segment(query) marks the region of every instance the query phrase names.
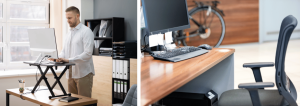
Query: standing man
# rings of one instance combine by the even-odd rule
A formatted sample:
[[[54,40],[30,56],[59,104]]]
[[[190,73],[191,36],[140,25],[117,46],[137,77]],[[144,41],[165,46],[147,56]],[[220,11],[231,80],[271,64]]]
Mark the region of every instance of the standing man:
[[[77,94],[88,97],[91,97],[92,88],[93,84],[93,76],[95,75],[93,61],[92,59],[94,36],[91,30],[91,29],[80,23],[80,14],[79,9],[73,6],[71,6],[65,10],[68,23],[71,29],[70,29],[69,33],[65,37],[62,51],[59,55],[59,59],[55,60],[58,62],[66,62],[75,63],[75,66],[74,66],[67,71],[68,87],[68,91],[71,93]],[[53,61],[55,59],[48,59]]]

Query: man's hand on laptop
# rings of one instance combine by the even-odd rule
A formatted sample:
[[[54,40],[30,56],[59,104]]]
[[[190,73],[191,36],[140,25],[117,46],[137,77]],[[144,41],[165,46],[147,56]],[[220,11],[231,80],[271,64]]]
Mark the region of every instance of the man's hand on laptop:
[[[69,63],[69,60],[64,58],[60,58],[57,60],[60,60],[62,62]]]
[[[62,61],[58,59],[48,58],[49,61],[62,62]]]

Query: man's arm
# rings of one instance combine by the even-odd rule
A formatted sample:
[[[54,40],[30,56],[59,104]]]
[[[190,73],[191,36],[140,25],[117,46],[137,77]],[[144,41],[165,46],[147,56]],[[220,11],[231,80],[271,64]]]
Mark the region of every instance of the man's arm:
[[[92,58],[93,47],[94,43],[94,35],[91,30],[89,30],[85,32],[82,39],[83,39],[83,44],[84,50],[82,54],[81,52],[81,54],[74,57],[68,59],[70,63],[80,62],[84,61],[88,61],[91,57]]]

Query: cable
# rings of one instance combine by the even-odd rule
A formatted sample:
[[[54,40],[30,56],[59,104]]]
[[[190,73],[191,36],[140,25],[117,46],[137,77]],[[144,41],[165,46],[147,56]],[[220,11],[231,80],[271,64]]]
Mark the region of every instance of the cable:
[[[37,77],[38,75],[37,70],[38,72],[38,68],[37,67],[36,74],[36,83],[38,83]],[[40,85],[39,83],[37,90],[36,88],[35,92],[39,90],[40,86]]]
[[[47,57],[47,58],[51,56],[45,55],[47,56],[44,56],[41,60],[39,64],[41,64],[42,61]],[[36,81],[38,84],[38,78],[37,80],[38,75],[38,71],[37,73],[38,69],[37,67],[36,74]],[[39,83],[37,90],[36,88],[35,92],[39,90],[40,89],[40,85]]]

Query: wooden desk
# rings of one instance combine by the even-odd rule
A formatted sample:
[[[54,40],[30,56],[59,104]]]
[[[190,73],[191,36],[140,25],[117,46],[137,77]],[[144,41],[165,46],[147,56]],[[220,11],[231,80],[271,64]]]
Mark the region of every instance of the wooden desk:
[[[30,91],[26,90],[22,93],[26,93],[27,94],[23,94],[22,97],[24,100],[28,100],[28,101],[44,106],[79,106],[88,105],[97,106],[97,99],[89,98],[84,96],[73,94],[72,93],[72,97],[77,97],[81,99],[67,103],[58,101],[60,100],[58,99],[63,97],[56,98],[50,99],[49,98],[50,94],[49,90],[41,90],[34,93],[35,94],[30,93]],[[16,89],[7,89],[6,92],[6,102],[8,103],[7,106],[9,106],[9,95],[13,95],[17,97],[20,97],[20,93],[18,88],[14,88]],[[53,92],[57,95],[59,95],[64,94],[59,90],[53,89]]]
[[[207,53],[197,57],[175,63],[171,62],[158,60],[154,60],[153,57],[149,56],[145,56],[145,57],[140,60],[142,60],[141,69],[141,106],[147,106],[161,99],[171,93],[200,75],[216,65],[217,64],[234,53],[235,49],[227,49],[215,48],[213,49]]]

